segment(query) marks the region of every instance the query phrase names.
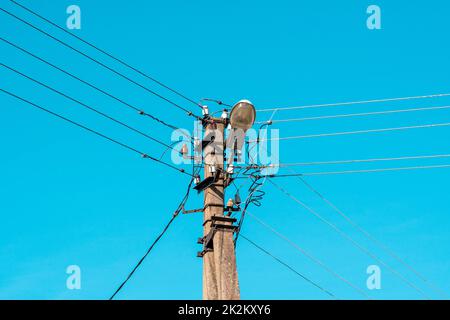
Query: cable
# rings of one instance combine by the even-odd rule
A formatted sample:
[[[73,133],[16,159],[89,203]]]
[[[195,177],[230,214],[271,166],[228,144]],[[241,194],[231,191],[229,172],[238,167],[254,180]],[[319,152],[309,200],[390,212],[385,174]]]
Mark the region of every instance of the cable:
[[[146,253],[144,255],[138,262],[126,278],[119,286],[114,293],[109,299],[109,300],[113,300],[115,296],[119,293],[123,287],[130,279],[135,272],[145,259],[151,251],[153,248],[162,237],[168,229],[176,217],[177,215],[174,214],[157,238],[154,241],[148,249]]]
[[[284,177],[305,176],[310,176],[333,175],[347,174],[362,173],[386,172],[395,171],[406,171],[410,170],[431,169],[446,168],[450,168],[450,164],[443,164],[445,165],[440,165],[418,166],[407,167],[387,168],[374,169],[352,170],[339,171],[319,172],[300,173],[290,174],[285,174],[265,175],[269,178],[280,178]]]
[[[408,280],[382,260],[360,244],[346,233],[334,224],[324,218],[317,212],[313,209],[292,195],[283,188],[277,184],[272,180],[267,180],[284,194],[291,199],[296,202],[309,212],[315,216],[321,221],[330,227],[334,230],[341,236],[347,240],[351,243],[357,248],[364,253],[388,269],[392,273],[405,283],[427,299],[430,299],[424,292]]]
[[[195,117],[197,119],[201,119],[201,117],[197,116],[190,111],[176,103],[165,97],[159,94],[145,86],[135,81],[123,74],[84,53],[61,40],[53,36],[41,29],[8,11],[0,7],[0,10],[43,34],[70,49],[85,57],[117,75],[150,93],[155,96],[167,102],[173,106],[187,113],[187,115]]]
[[[299,177],[300,181],[323,201],[332,209],[336,212],[341,216],[368,239],[374,243],[380,248],[386,252],[392,257],[402,264],[415,274],[419,278],[435,291],[442,295],[446,298],[446,294],[439,288],[432,283],[414,268],[404,260],[397,255],[392,249],[380,241],[362,227],[348,216],[334,204],[302,177]]]
[[[432,128],[450,126],[450,122],[446,123],[438,123],[421,125],[411,126],[398,127],[378,129],[361,130],[355,131],[339,132],[329,133],[315,134],[295,136],[274,138],[264,139],[259,140],[261,141],[275,141],[288,140],[301,139],[321,137],[337,136],[348,135],[360,134],[369,133],[375,133],[393,131],[398,131],[414,129],[428,128]],[[253,140],[249,142],[254,142],[257,140]]]
[[[182,98],[200,107],[202,107],[198,103],[182,94],[174,89],[173,89],[140,70],[130,65],[123,60],[113,56],[113,55],[95,45],[68,31],[65,28],[61,27],[52,21],[48,19],[34,11],[24,5],[13,0],[9,1],[18,6],[39,18],[43,20],[64,32],[69,35],[77,39],[100,52],[106,55],[116,61],[120,63],[130,69],[138,73],[148,79],[167,89]]]
[[[318,190],[314,188],[298,173],[298,178],[312,191],[318,196],[329,206],[335,211],[346,219],[350,224],[361,232],[372,241],[384,250],[386,251],[393,257],[407,267],[412,271],[423,281],[436,292],[439,292],[441,295],[446,296],[445,292],[444,292],[428,280],[411,266],[408,264],[396,254],[388,247],[376,239],[361,227],[357,223],[353,221],[347,216],[338,208],[330,201],[323,196]],[[448,155],[433,155],[429,156],[419,156],[405,157],[391,158],[369,159],[370,160],[390,161],[394,159],[397,160],[425,158],[445,157]],[[296,172],[289,168],[290,171],[296,174]],[[266,146],[260,145],[264,148]]]
[[[131,278],[135,272],[147,257],[158,242],[163,236],[165,234],[172,223],[179,214],[179,213],[183,208],[188,199],[192,184],[194,180],[195,170],[192,175],[194,177],[190,181],[185,195],[172,216],[172,217],[162,231],[153,242],[147,250],[143,257],[141,258],[126,278],[119,286],[114,293],[108,300],[113,300],[115,296],[119,293],[124,286]]]
[[[293,110],[306,109],[326,107],[342,106],[349,105],[367,104],[372,103],[387,102],[398,101],[413,100],[420,99],[424,99],[450,96],[450,93],[446,93],[442,94],[435,94],[429,95],[415,96],[395,98],[390,98],[380,99],[368,100],[348,102],[333,103],[323,104],[308,105],[302,106],[286,107],[278,108],[262,109],[258,109],[257,112],[267,112],[276,111]]]
[[[110,298],[109,300],[112,300],[123,287],[129,280],[151,251],[156,244],[162,237],[168,229],[174,220],[179,214],[179,213],[183,208],[189,196],[189,195],[194,178],[192,178],[189,184],[185,195],[180,203],[177,208],[171,219],[170,219],[168,223],[160,234],[154,241],[149,248],[145,254],[139,261],[127,277],[121,284]],[[193,173],[194,177],[195,173]]]
[[[442,158],[446,158],[450,157],[450,154],[438,154],[434,155],[430,155],[408,156],[401,157],[379,158],[361,159],[343,160],[325,161],[305,162],[289,163],[279,164],[263,165],[258,168],[273,168],[277,167],[281,168],[285,167],[306,166],[326,165],[345,164],[359,163],[382,162],[395,161],[408,160],[429,159]]]
[[[241,235],[242,238],[247,241],[255,247],[266,254],[267,255],[271,257],[279,263],[281,264],[306,281],[322,291],[331,297],[335,299],[337,299],[337,298],[334,294],[327,290],[322,287],[296,270],[292,267],[275,256],[268,251],[246,237],[242,234]]]
[[[256,166],[249,166],[243,171],[243,175],[246,175],[252,182],[248,190],[248,195],[244,203],[244,205],[238,225],[234,241],[235,248],[242,228],[247,210],[250,204],[253,204],[258,207],[261,206],[261,202],[264,196],[265,196],[265,192],[261,190],[266,181],[266,177],[261,176],[261,169]],[[262,130],[265,126],[270,126],[272,123],[266,123],[261,125],[259,129],[258,128],[257,141],[261,140],[260,139],[260,135]],[[250,148],[247,143],[247,155],[250,160],[250,155],[251,149],[253,149],[257,144],[252,145]],[[273,112],[271,118],[276,114]],[[250,162],[254,163],[253,158]],[[259,180],[262,178],[264,179],[260,182]]]
[[[213,102],[220,106],[222,105],[227,107],[231,108],[234,106],[232,105],[231,105],[222,101],[223,100],[219,100],[210,98],[202,98],[201,101],[204,101]],[[221,109],[220,111],[222,111]]]
[[[270,122],[274,123],[297,122],[314,120],[331,119],[345,118],[366,116],[391,114],[412,112],[425,111],[441,110],[446,109],[450,109],[450,106],[437,106],[433,107],[415,108],[408,109],[404,109],[383,111],[360,113],[330,115],[310,117],[298,118],[285,119],[273,120],[269,119]],[[266,123],[267,121],[259,121],[261,122],[256,122],[256,124]]]
[[[322,195],[319,192],[306,182],[306,180],[302,178],[300,174],[299,175],[299,179],[300,179],[306,184],[308,188],[314,192],[325,201],[327,201],[328,205],[335,207],[332,209],[336,210],[340,210],[335,206]],[[295,201],[302,205],[305,208],[309,211],[314,214],[320,219],[323,221],[324,219],[319,215],[311,208],[307,206],[302,202],[297,199],[295,199]],[[292,200],[293,199],[293,195],[292,197],[287,191],[283,190],[282,192],[289,196]],[[391,272],[396,272],[391,267]],[[295,173],[292,169],[288,169],[291,171]],[[266,147],[262,145],[260,145],[264,148]],[[360,249],[366,249],[362,247],[361,247]],[[274,184],[271,180],[270,183]],[[279,190],[281,191],[280,188],[282,189],[280,186]],[[350,238],[349,240],[354,240]],[[389,265],[388,268],[390,268]],[[413,157],[408,157],[411,158]]]
[[[261,207],[261,202],[265,194],[265,192],[261,190],[267,178],[260,176],[260,170],[256,169],[255,171],[247,169],[242,173],[247,176],[252,182],[248,190],[248,195],[244,203],[243,209],[238,224],[234,241],[235,248],[244,222],[246,213],[249,206],[253,204],[257,207]],[[263,181],[259,181],[263,178]]]
[[[167,151],[172,150],[179,151],[175,149],[174,148],[173,146],[178,143],[180,142],[178,141],[176,141],[174,142],[167,146],[167,147],[161,154],[159,158],[161,160],[162,160],[167,152]]]
[[[17,70],[2,63],[0,65],[20,75],[25,78],[46,88],[74,102],[102,116],[141,135],[157,143],[173,150],[175,150],[173,147],[139,130],[134,128],[135,127],[130,126],[125,123],[114,118],[90,106],[51,87],[37,80],[32,78],[25,74]]]
[[[276,229],[249,212],[246,213],[257,222],[264,227],[274,234],[288,243],[294,248],[309,259],[321,267],[325,270],[332,275],[345,283],[354,289],[363,296],[368,299],[371,299],[363,290],[336,272],[331,268],[308,252],[297,244],[278,231]]]
[[[115,100],[129,108],[137,112],[141,115],[146,116],[159,123],[174,130],[181,130],[181,129],[162,120],[150,114],[139,108],[134,106],[127,102],[88,82],[61,68],[40,57],[13,43],[1,37],[0,36],[0,40],[21,51],[34,58],[59,71],[82,83],[99,92]]]
[[[184,174],[191,175],[183,170],[185,169],[180,169],[168,163],[148,155],[126,144],[109,137],[99,132],[89,128],[81,124],[56,113],[25,99],[10,92],[0,88],[0,91],[26,103],[32,106],[48,113],[54,116],[66,121],[83,129],[96,135],[108,140],[129,150],[139,154],[144,158],[157,162],[173,169]]]

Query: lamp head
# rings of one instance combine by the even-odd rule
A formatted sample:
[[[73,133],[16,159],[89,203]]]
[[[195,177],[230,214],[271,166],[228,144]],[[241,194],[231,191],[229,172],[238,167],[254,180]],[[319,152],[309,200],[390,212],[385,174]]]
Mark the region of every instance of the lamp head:
[[[256,112],[253,104],[248,100],[241,100],[235,104],[231,111],[230,116],[230,124],[233,129],[240,129],[244,131],[244,132],[251,128],[254,123],[256,116]]]

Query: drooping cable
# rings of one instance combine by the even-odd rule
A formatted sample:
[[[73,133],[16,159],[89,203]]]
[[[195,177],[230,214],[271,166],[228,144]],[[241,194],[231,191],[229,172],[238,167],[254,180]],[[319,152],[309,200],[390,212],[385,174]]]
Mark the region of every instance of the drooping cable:
[[[248,195],[244,203],[244,205],[238,224],[234,240],[234,244],[236,247],[245,218],[246,213],[249,206],[253,204],[258,207],[261,206],[261,202],[265,194],[264,190],[261,190],[266,181],[266,177],[261,176],[261,169],[257,166],[253,165],[254,161],[251,156],[251,150],[256,147],[260,140],[261,133],[264,127],[272,125],[269,123],[265,123],[260,126],[257,133],[257,139],[258,143],[251,146],[247,143],[247,158],[251,161],[252,165],[249,166],[243,170],[243,175],[251,180],[251,184],[248,190]],[[272,117],[276,114],[273,112]]]
[[[128,282],[139,267],[150,253],[158,242],[159,242],[175,219],[179,214],[183,208],[188,199],[192,184],[194,180],[195,172],[192,173],[193,178],[190,181],[186,192],[183,198],[176,209],[171,218],[162,231],[156,238],[152,243],[145,253],[127,276],[125,280],[120,284],[113,294],[108,300],[113,300],[116,295],[121,291],[127,282]]]
[[[248,195],[245,201],[238,224],[234,240],[234,245],[236,246],[245,218],[248,207],[252,204],[257,207],[261,206],[261,202],[265,194],[261,189],[265,182],[265,178],[261,177],[259,168],[255,170],[251,169],[246,169],[243,173],[243,175],[248,177],[251,181],[251,185],[248,189]]]

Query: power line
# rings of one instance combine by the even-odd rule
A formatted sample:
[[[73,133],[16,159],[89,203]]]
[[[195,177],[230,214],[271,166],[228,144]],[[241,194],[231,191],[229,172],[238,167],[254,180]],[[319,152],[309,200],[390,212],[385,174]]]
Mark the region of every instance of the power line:
[[[191,175],[183,170],[185,169],[180,169],[168,163],[153,157],[147,154],[140,151],[135,148],[128,145],[103,134],[99,132],[89,128],[81,124],[47,109],[21,97],[17,95],[5,90],[0,88],[0,91],[11,96],[28,104],[32,106],[48,113],[56,117],[68,122],[81,128],[87,131],[110,141],[129,150],[139,154],[144,158],[157,162],[173,169],[184,174]]]
[[[364,234],[368,238],[378,246],[388,253],[398,261],[412,271],[423,281],[435,291],[437,291],[442,295],[446,296],[446,294],[439,288],[433,284],[422,275],[410,265],[408,264],[396,254],[388,247],[379,241],[368,232],[361,227],[355,222],[346,215],[322,194],[304,179],[302,175],[297,173],[289,167],[288,169],[294,174],[296,174],[299,179],[314,193],[329,206],[346,220],[354,227]],[[390,158],[381,158],[358,160],[331,161],[327,162],[322,162],[308,163],[311,164],[328,164],[345,163],[349,163],[349,161],[356,162],[388,161],[399,160],[424,159],[447,157],[450,155],[446,154],[440,154],[436,155],[414,156]],[[264,148],[266,146],[260,145]]]
[[[335,171],[317,172],[300,173],[290,174],[282,174],[266,175],[267,177],[272,178],[277,178],[301,176],[310,176],[333,175],[347,174],[364,173],[386,172],[397,171],[405,171],[414,170],[429,169],[450,168],[450,164],[444,164],[442,165],[430,165],[405,167],[389,168],[370,169],[354,170]]]
[[[316,120],[345,118],[356,117],[379,115],[392,114],[413,112],[424,111],[430,111],[439,110],[450,109],[450,106],[435,106],[433,107],[413,108],[407,109],[403,109],[383,111],[372,112],[358,113],[345,114],[331,115],[320,116],[310,117],[297,118],[285,119],[272,120],[256,122],[257,124],[261,124],[266,123],[269,121],[272,123],[300,122],[305,121]]]
[[[145,133],[123,122],[112,117],[107,114],[96,109],[68,95],[56,89],[52,88],[52,87],[37,80],[17,70],[2,63],[0,65],[21,76],[60,95],[98,114],[106,118],[139,134],[157,143],[173,150],[175,150],[173,147]]]
[[[287,268],[301,278],[311,284],[325,293],[331,297],[335,299],[337,299],[337,298],[334,294],[327,290],[322,287],[315,282],[305,276],[286,263],[281,260],[265,249],[255,243],[242,234],[240,236],[245,240],[261,251],[275,260],[279,263]]]
[[[332,209],[345,219],[349,223],[360,232],[367,238],[374,243],[380,248],[386,252],[392,257],[406,267],[411,271],[419,278],[432,288],[434,291],[438,291],[441,295],[446,296],[445,292],[433,284],[426,278],[414,268],[403,259],[398,256],[392,249],[380,241],[376,238],[370,233],[363,228],[356,222],[347,215],[332,202],[303,178],[299,177],[300,181],[309,189],[315,194]]]
[[[324,219],[315,211],[311,208],[302,202],[297,199],[292,198],[293,196],[291,195],[285,190],[280,187],[278,187],[278,189],[287,195],[292,199],[300,204],[306,209],[312,213],[317,217],[324,222],[329,222]],[[408,285],[414,287],[412,288],[416,288],[414,285],[405,279],[393,269],[385,264],[382,260],[379,262],[385,265],[396,275],[400,277],[400,279],[404,280]],[[358,248],[363,250],[367,250],[364,253],[372,255],[370,252],[360,245]],[[319,192],[311,187],[313,186],[309,186],[309,188],[325,199]],[[303,179],[301,174],[298,174],[298,176],[304,183],[308,183]],[[426,279],[427,285],[431,285],[433,284],[429,283]],[[333,205],[335,209],[335,210],[339,210],[338,208]],[[353,239],[349,237],[348,240],[353,241]],[[431,157],[440,156],[438,155],[432,155]],[[414,158],[412,157],[402,157],[405,158]],[[275,185],[273,181],[270,181],[271,183]],[[331,201],[328,205],[332,205]],[[330,226],[334,226],[334,225],[330,223]],[[378,259],[378,257],[374,256],[372,257],[374,257]],[[396,258],[400,259],[398,256]],[[387,159],[383,159],[381,160],[385,160]],[[355,243],[359,245],[359,244],[355,242]],[[292,169],[289,170],[293,171]],[[440,290],[439,288],[436,289]],[[261,146],[264,147],[264,145]],[[403,263],[406,264],[406,262]]]
[[[396,127],[377,129],[359,130],[355,131],[339,132],[328,133],[314,134],[294,136],[263,139],[258,140],[261,141],[272,141],[291,140],[313,138],[321,137],[338,136],[349,135],[371,133],[378,133],[383,132],[398,131],[415,129],[430,128],[443,127],[450,126],[450,122],[446,123],[437,123],[421,125],[411,126]],[[252,140],[248,142],[257,142],[257,140]]]
[[[2,8],[0,10],[23,23],[29,26],[39,32],[54,40],[59,43],[85,57],[117,75],[122,78],[127,80],[137,86],[141,88],[155,96],[167,102],[173,106],[187,113],[187,115],[192,116],[198,119],[202,119],[197,116],[192,112],[167,98],[159,94],[145,86],[132,79],[110,67],[96,59],[91,57],[88,55],[70,45],[28,22],[25,20]]]
[[[309,212],[318,218],[319,220],[327,225],[337,232],[338,234],[347,240],[353,245],[361,251],[385,267],[406,284],[423,296],[428,299],[424,292],[408,280],[382,260],[377,256],[364,247],[355,240],[345,232],[331,222],[324,218],[316,211],[295,197],[283,188],[277,184],[272,180],[267,180],[280,191],[288,197],[300,205]]]
[[[361,163],[380,162],[399,161],[408,160],[431,159],[442,158],[446,158],[450,157],[450,154],[437,154],[433,155],[423,155],[413,156],[393,157],[381,158],[359,159],[344,160],[322,161],[303,162],[291,163],[284,163],[265,165],[259,166],[259,168],[275,168],[277,167],[281,168],[285,167],[306,166],[326,165],[345,164]]]
[[[154,241],[148,249],[146,253],[144,255],[138,262],[127,277],[119,286],[114,293],[109,299],[109,300],[113,300],[114,298],[128,281],[129,281],[132,276],[148,255],[154,247],[156,244],[162,237],[168,229],[176,217],[177,215],[174,214],[157,238]]]
[[[120,63],[130,69],[138,73],[148,79],[154,82],[182,98],[196,105],[202,107],[198,103],[182,94],[174,89],[157,80],[151,76],[127,63],[123,60],[116,57],[104,50],[95,45],[68,31],[65,28],[61,27],[52,21],[48,19],[22,4],[12,0],[9,1],[18,6],[39,18],[43,20],[64,32],[69,35],[75,38],[106,55],[116,61]]]
[[[359,293],[368,299],[371,299],[363,290],[336,272],[331,268],[308,252],[297,244],[268,224],[249,212],[246,213],[257,222],[271,232],[291,245],[295,249],[319,266],[338,279],[342,281],[354,289]]]
[[[6,43],[28,55],[61,72],[80,82],[101,93],[109,97],[131,109],[138,112],[141,115],[146,116],[159,123],[174,130],[179,130],[181,129],[160,119],[129,103],[100,88],[90,83],[67,71],[34,54],[27,50],[1,37],[0,36],[0,40]]]
[[[388,253],[398,261],[412,271],[423,281],[430,287],[435,291],[439,292],[441,295],[446,296],[445,292],[444,292],[428,280],[410,265],[408,264],[396,254],[390,248],[379,241],[368,232],[361,227],[355,222],[346,215],[322,194],[304,179],[301,174],[296,173],[295,171],[289,168],[292,173],[297,175],[298,178],[313,192],[320,198],[329,206],[346,220],[354,227],[364,234],[368,238],[378,246]],[[418,159],[444,157],[450,156],[450,155],[444,155],[417,156],[401,157],[393,158],[389,158],[367,159],[370,161],[386,161],[397,160],[414,159]],[[332,162],[321,162],[324,163],[334,163]],[[266,146],[260,145],[264,148]]]
[[[192,178],[189,184],[185,195],[174,213],[171,218],[162,231],[153,242],[147,250],[143,256],[134,267],[123,282],[119,286],[114,293],[108,300],[113,300],[116,295],[121,291],[124,286],[131,278],[136,271],[150,253],[155,246],[160,240],[167,231],[170,226],[175,219],[179,214],[179,212],[183,209],[184,205],[188,199],[191,188],[194,178]],[[195,177],[195,171],[192,176]]]
[[[204,101],[213,102],[220,106],[223,106],[221,105],[231,108],[233,107],[233,105],[226,103],[221,100],[210,98],[202,98],[201,101]],[[220,112],[221,112],[221,110],[217,111]],[[209,115],[212,116],[212,115],[213,114]]]
[[[395,98],[390,98],[378,99],[347,102],[332,103],[322,104],[306,105],[302,106],[286,107],[274,108],[262,109],[258,109],[257,112],[263,112],[280,111],[291,110],[308,109],[315,108],[330,107],[350,105],[366,104],[375,103],[385,102],[400,101],[412,100],[433,98],[444,97],[450,96],[450,93],[445,93],[441,94],[436,94],[416,96],[405,97]]]

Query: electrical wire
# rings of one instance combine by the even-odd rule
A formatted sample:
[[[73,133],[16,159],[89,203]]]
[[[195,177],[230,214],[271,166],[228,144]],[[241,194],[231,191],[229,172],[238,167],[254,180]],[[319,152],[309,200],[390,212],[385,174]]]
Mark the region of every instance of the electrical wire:
[[[245,236],[246,235],[241,234],[241,237],[248,242],[261,251],[275,260],[279,263],[287,268],[301,278],[322,291],[334,299],[338,298],[332,293],[321,286],[317,284],[317,283],[305,276],[283,261],[268,251],[251,240]]]
[[[433,165],[415,166],[407,167],[385,168],[373,169],[351,170],[337,171],[315,172],[302,173],[288,174],[283,174],[265,175],[269,178],[277,178],[303,176],[311,176],[334,175],[348,174],[363,173],[387,172],[396,171],[405,171],[414,170],[429,169],[450,168],[450,164],[444,164],[442,165]]]
[[[243,175],[246,175],[252,182],[248,190],[248,195],[244,203],[240,219],[239,220],[235,236],[234,242],[235,248],[244,222],[246,213],[249,206],[253,204],[257,207],[261,206],[261,202],[265,194],[265,192],[261,190],[266,180],[266,178],[261,177],[259,168],[255,170],[247,169],[243,172]],[[261,182],[260,180],[263,178]]]
[[[161,145],[171,149],[176,150],[174,148],[166,143],[151,136],[123,122],[112,117],[105,113],[98,110],[60,91],[29,76],[15,69],[0,62],[0,65],[19,75],[29,80],[58,94],[63,97],[72,101],[110,120],[147,138]]]
[[[274,168],[278,167],[281,168],[285,167],[306,166],[328,165],[345,164],[361,163],[380,162],[399,161],[408,160],[431,159],[442,158],[449,158],[450,154],[436,154],[434,155],[429,155],[407,156],[399,157],[381,158],[359,159],[344,160],[322,161],[305,162],[289,163],[280,163],[276,164],[264,165],[258,167],[262,169],[267,168]]]
[[[198,103],[172,88],[159,81],[153,77],[138,69],[125,62],[125,61],[114,56],[108,52],[100,48],[96,45],[91,42],[87,41],[80,37],[68,31],[64,28],[58,25],[54,22],[48,19],[22,4],[13,0],[9,1],[18,6],[44,21],[50,24],[69,35],[75,38],[93,48],[132,70],[163,87],[168,90],[182,98],[200,107],[202,107]]]
[[[174,130],[181,130],[181,129],[160,119],[129,103],[100,88],[59,67],[40,57],[34,54],[20,46],[9,41],[1,37],[0,36],[0,40],[21,51],[26,54],[59,71],[84,84],[97,91],[111,98],[129,108],[133,110],[138,112],[138,114],[149,117],[150,118],[158,123],[163,125]]]
[[[390,128],[374,129],[362,130],[342,132],[315,134],[303,135],[286,137],[282,137],[265,139],[261,139],[260,141],[271,141],[292,140],[301,139],[322,137],[337,136],[349,135],[371,133],[376,133],[394,131],[398,131],[415,129],[430,128],[445,127],[450,126],[450,122],[445,123],[437,123],[421,125],[412,126],[394,127]],[[253,140],[250,142],[254,142],[257,140]]]
[[[272,180],[267,180],[275,187],[289,198],[297,203],[309,212],[315,216],[322,222],[330,227],[338,233],[342,237],[350,242],[351,244],[371,258],[388,269],[392,273],[410,287],[427,299],[430,299],[423,291],[403,276],[389,265],[367,249],[360,244],[345,232],[338,227],[334,224],[321,216],[319,213],[291,194]]]
[[[419,272],[409,264],[397,254],[388,246],[376,238],[347,215],[332,202],[303,178],[299,176],[299,179],[302,183],[322,200],[326,204],[333,210],[346,220],[351,225],[377,246],[387,253],[392,257],[403,265],[411,271],[420,279],[436,292],[437,292],[444,297],[447,298],[446,293],[441,289],[432,283]]]
[[[168,163],[151,156],[138,150],[137,149],[103,134],[99,132],[89,128],[81,124],[47,109],[34,103],[6,90],[0,88],[0,91],[13,97],[54,116],[72,124],[81,128],[89,132],[101,137],[122,147],[139,154],[145,159],[149,159],[155,162],[157,162],[173,169],[184,174],[189,175],[184,169],[180,169]]]
[[[446,97],[450,96],[450,93],[444,93],[442,94],[436,94],[415,96],[395,98],[390,98],[378,99],[347,102],[334,103],[322,104],[306,105],[302,106],[286,107],[276,108],[258,109],[257,112],[267,112],[278,111],[295,110],[316,108],[329,107],[365,104],[385,102],[400,101],[423,99],[436,98],[442,97]]]
[[[201,101],[204,101],[213,102],[220,106],[222,105],[227,107],[232,108],[233,106],[233,105],[226,103],[221,100],[209,98],[202,98]]]
[[[162,231],[157,237],[148,249],[144,255],[138,262],[126,278],[119,286],[113,294],[109,299],[109,300],[113,300],[116,295],[121,291],[123,287],[131,278],[135,272],[139,267],[158,242],[166,232],[174,220],[174,219],[178,216],[174,214]]]
[[[351,219],[347,216],[332,203],[327,199],[318,191],[314,188],[298,173],[298,178],[312,191],[328,204],[332,209],[336,211],[348,221],[352,226],[357,228],[361,232],[365,233],[365,236],[373,241],[380,247],[381,247],[397,260],[414,272],[418,277],[422,279],[428,286],[433,288],[433,290],[439,292],[445,296],[445,293],[439,288],[426,279],[426,278],[416,271],[413,267],[408,264],[397,255],[390,249],[377,240],[353,221],[350,222]],[[300,201],[300,202],[296,201],[299,199],[294,200],[303,206],[312,213],[316,212],[310,208]],[[418,158],[416,157],[403,157],[400,159],[411,158]],[[288,168],[291,172],[295,173],[292,169]],[[434,155],[430,157],[440,156],[438,155]],[[287,194],[292,198],[289,193],[285,192]],[[322,218],[321,215],[317,217]],[[262,144],[261,146],[265,148]],[[274,182],[270,181],[272,184]],[[381,160],[387,160],[386,159]]]
[[[402,259],[387,246],[382,243],[374,237],[368,232],[357,224],[356,222],[352,220],[346,215],[322,194],[309,183],[298,173],[297,176],[307,187],[329,206],[346,220],[354,227],[387,253],[416,274],[417,276],[436,292],[445,297],[446,297],[446,293],[441,289],[432,283],[411,266]],[[448,155],[433,155],[429,156],[416,156],[408,157],[386,158],[380,158],[374,160],[389,161],[395,159],[397,160],[425,158],[445,157]],[[292,173],[296,174],[294,170],[288,168]],[[262,144],[261,147],[266,148]]]
[[[338,279],[342,281],[351,287],[364,297],[371,300],[370,296],[369,296],[360,288],[336,272],[330,267],[298,245],[298,244],[291,240],[289,238],[282,234],[273,227],[266,222],[262,221],[262,220],[251,213],[247,212],[248,216],[264,227],[268,230],[273,233],[278,237],[285,241],[295,249],[305,256],[310,260],[321,267],[329,273]]]
[[[43,30],[37,27],[23,19],[4,9],[0,7],[0,10],[12,17],[34,29],[59,43],[83,56],[115,74],[120,77],[130,82],[144,90],[161,99],[165,101],[175,107],[187,113],[187,115],[195,117],[197,119],[201,119],[201,117],[197,116],[191,111],[187,109],[167,98],[132,79],[101,62],[97,59],[93,58],[72,46],[61,40],[55,37]]]
[[[256,122],[256,124],[260,124],[265,123],[269,121],[272,123],[279,123],[298,122],[316,120],[345,118],[356,117],[371,116],[402,113],[406,113],[422,111],[430,111],[439,110],[450,109],[450,106],[435,106],[433,107],[413,108],[407,109],[403,109],[383,111],[372,112],[358,113],[345,114],[331,115],[320,116],[297,118],[272,120]]]
[[[192,175],[192,178],[189,183],[187,190],[182,200],[173,214],[171,218],[162,231],[156,238],[147,250],[145,254],[141,258],[131,271],[123,282],[119,286],[113,294],[108,300],[113,300],[116,295],[120,292],[125,285],[131,278],[136,271],[150,253],[155,246],[160,240],[166,232],[175,219],[183,209],[186,202],[187,202],[194,179],[195,175],[195,168]]]
[[[265,192],[261,190],[266,181],[266,177],[261,177],[261,169],[256,166],[249,166],[243,170],[243,175],[248,177],[252,182],[248,190],[248,195],[244,203],[244,205],[238,225],[234,241],[235,248],[239,237],[239,235],[242,228],[247,210],[250,204],[253,204],[258,207],[261,206],[261,202],[264,196],[265,196]],[[251,151],[257,144],[250,146],[247,143],[247,156],[250,161],[254,163],[253,157],[250,157]],[[257,141],[259,141],[262,129],[266,126],[270,126],[272,123],[266,123],[261,125],[258,131],[257,136]],[[272,118],[275,114],[275,112],[272,112]],[[261,178],[263,178],[261,182]]]

